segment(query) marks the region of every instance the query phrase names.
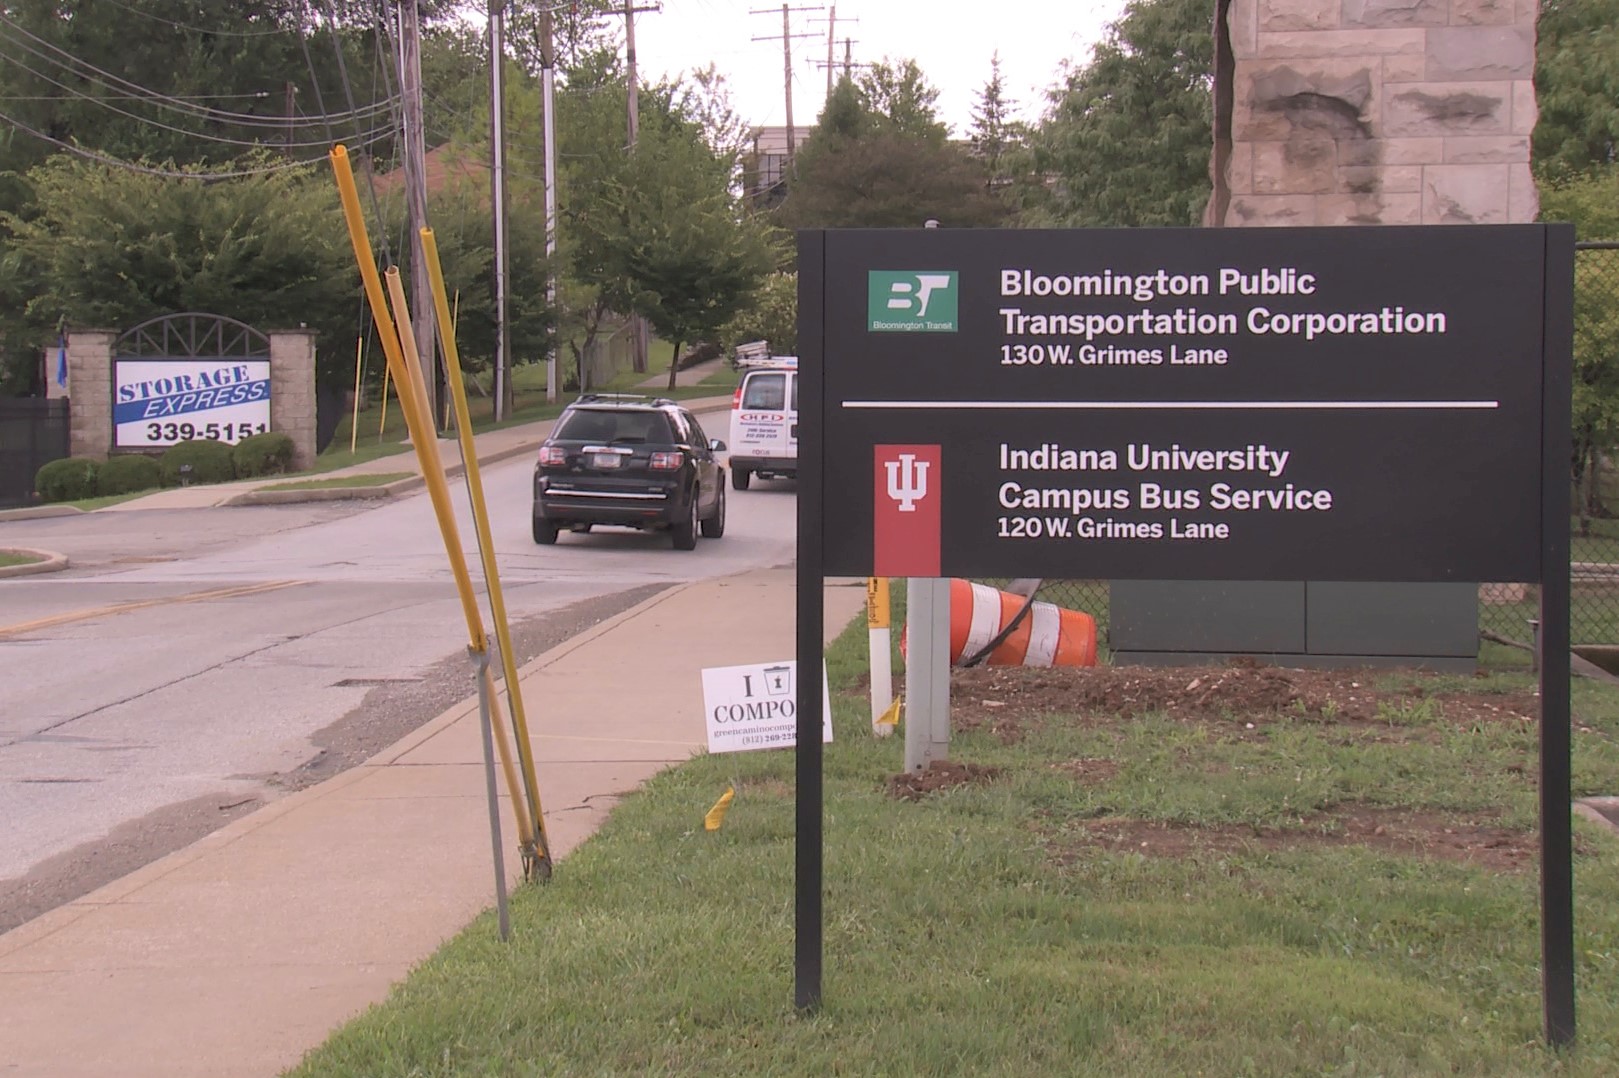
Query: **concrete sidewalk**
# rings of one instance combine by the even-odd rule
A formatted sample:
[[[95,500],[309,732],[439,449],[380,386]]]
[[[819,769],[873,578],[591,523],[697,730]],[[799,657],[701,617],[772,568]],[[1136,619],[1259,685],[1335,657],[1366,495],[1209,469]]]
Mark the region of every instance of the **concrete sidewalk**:
[[[493,901],[493,879],[476,699],[452,709],[360,767],[270,805],[197,843],[0,937],[0,1073],[9,1078],[183,1078],[266,1078],[279,1073],[370,1004]],[[658,771],[703,749],[701,668],[792,658],[795,636],[793,572],[779,568],[686,585],[652,598],[533,661],[520,672],[552,849],[560,858],[594,831],[619,797]],[[860,581],[825,588],[828,640],[850,621],[865,600]],[[509,874],[518,871],[509,805],[502,833]],[[709,806],[691,805],[694,826]]]

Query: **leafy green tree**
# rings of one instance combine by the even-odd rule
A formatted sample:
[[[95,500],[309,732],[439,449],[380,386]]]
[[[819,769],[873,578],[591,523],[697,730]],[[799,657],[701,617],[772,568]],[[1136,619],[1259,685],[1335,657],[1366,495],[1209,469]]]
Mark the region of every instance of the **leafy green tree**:
[[[1537,61],[1535,79],[1539,117],[1532,136],[1534,160],[1542,174],[1555,177],[1602,168],[1619,161],[1619,0],[1543,0],[1538,23]]]
[[[863,107],[885,128],[897,134],[921,139],[940,145],[948,138],[948,127],[937,118],[936,102],[940,91],[929,84],[915,61],[908,59],[893,61],[886,59],[861,70],[856,83]]]
[[[1597,249],[1578,252],[1575,278],[1573,419],[1574,451],[1572,466],[1573,479],[1582,494],[1577,500],[1581,535],[1587,532],[1590,514],[1602,511],[1597,476],[1602,454],[1619,442],[1619,251]],[[1574,222],[1580,240],[1619,240],[1619,165],[1596,172],[1589,172],[1542,186],[1541,219]]]
[[[797,274],[792,272],[777,272],[769,275],[760,286],[750,303],[741,310],[718,332],[718,343],[728,350],[740,344],[761,340],[769,342],[771,354],[792,355],[797,352]]]
[[[965,150],[936,136],[942,128],[905,126],[871,110],[859,88],[844,79],[837,85],[813,132],[798,153],[787,199],[778,212],[780,225],[787,228],[861,227],[919,227],[931,217],[950,227],[988,226],[1001,222],[1005,209],[987,192],[985,171]]]
[[[323,374],[339,384],[349,376],[358,295],[354,265],[330,176],[307,171],[275,173],[225,182],[167,179],[58,155],[29,173],[32,214],[0,213],[0,225],[13,236],[0,262],[0,308],[16,312],[7,337],[43,345],[61,319],[76,325],[127,327],[154,316],[187,311],[215,311],[267,329],[304,323],[317,330]]]
[[[1097,46],[1089,63],[1071,70],[1063,83],[1051,92],[1049,109],[1032,136],[1032,152],[1022,190],[1026,223],[1071,226],[1183,226],[1197,223],[1210,192],[1209,161],[1212,142],[1212,6],[1205,0],[1129,0],[1122,17],[1111,26],[1107,41]]]

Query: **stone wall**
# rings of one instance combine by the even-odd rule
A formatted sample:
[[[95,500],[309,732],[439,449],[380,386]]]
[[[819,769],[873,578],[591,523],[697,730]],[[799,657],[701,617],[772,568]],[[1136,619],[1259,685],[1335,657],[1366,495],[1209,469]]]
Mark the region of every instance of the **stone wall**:
[[[1229,0],[1216,27],[1217,48],[1225,57],[1217,82],[1215,194],[1206,223],[1227,226],[1383,224],[1509,223],[1534,221],[1539,203],[1529,169],[1531,134],[1537,115],[1533,84],[1537,0]]]
[[[70,399],[70,455],[101,460],[107,459],[113,442],[111,352],[117,334],[113,331],[97,329],[71,329],[68,334],[67,350],[69,378],[66,392]],[[54,385],[54,368],[50,378]]]
[[[119,334],[109,330],[75,329],[68,333],[68,354],[70,410],[70,454],[100,460],[108,459],[114,440],[112,416],[113,348]],[[300,470],[313,466],[316,456],[315,333],[305,328],[268,333],[271,387],[271,429],[288,434],[294,444],[294,468]],[[54,363],[50,375],[54,386]]]
[[[289,435],[294,445],[293,470],[303,470],[313,466],[316,457],[317,423],[315,392],[315,332],[307,329],[270,331],[271,429]]]

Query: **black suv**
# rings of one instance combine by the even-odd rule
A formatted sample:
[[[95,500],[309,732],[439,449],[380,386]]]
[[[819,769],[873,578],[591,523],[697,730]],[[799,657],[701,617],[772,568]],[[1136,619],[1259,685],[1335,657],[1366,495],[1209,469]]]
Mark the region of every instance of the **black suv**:
[[[694,415],[669,399],[616,394],[588,394],[568,406],[541,447],[535,469],[532,526],[535,543],[554,544],[561,529],[589,531],[592,525],[615,525],[643,529],[669,529],[675,549],[693,550],[699,530],[705,538],[721,538],[725,527],[725,473],[714,455],[725,450],[723,441],[709,441]]]

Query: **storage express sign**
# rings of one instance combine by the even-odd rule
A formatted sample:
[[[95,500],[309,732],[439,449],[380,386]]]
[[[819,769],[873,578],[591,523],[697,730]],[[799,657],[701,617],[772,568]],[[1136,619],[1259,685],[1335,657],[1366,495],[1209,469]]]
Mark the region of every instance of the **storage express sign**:
[[[270,372],[268,360],[125,360],[115,361],[113,414],[117,447],[146,447],[171,445],[192,439],[213,438],[233,444],[250,435],[270,430]]]

